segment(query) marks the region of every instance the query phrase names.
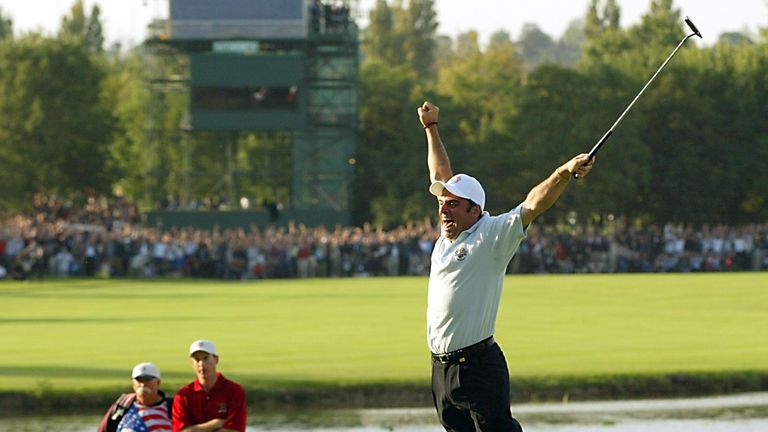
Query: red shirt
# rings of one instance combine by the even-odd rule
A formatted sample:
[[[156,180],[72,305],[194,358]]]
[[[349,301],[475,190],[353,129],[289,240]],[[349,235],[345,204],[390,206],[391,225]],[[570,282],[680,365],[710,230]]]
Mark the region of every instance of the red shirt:
[[[206,392],[197,379],[193,382],[181,388],[175,395],[172,412],[173,431],[177,432],[187,427],[206,422],[217,418],[226,419],[223,428],[244,432],[246,428],[246,410],[245,393],[242,387],[238,384],[225,378],[224,376],[217,372],[217,380],[210,392]]]

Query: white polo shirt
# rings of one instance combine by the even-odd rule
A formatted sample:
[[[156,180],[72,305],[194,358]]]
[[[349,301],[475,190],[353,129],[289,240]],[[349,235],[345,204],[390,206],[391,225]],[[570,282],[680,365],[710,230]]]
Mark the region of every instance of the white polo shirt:
[[[506,267],[526,235],[521,216],[521,205],[509,212],[494,216],[485,211],[478,222],[463,232],[452,242],[441,235],[432,252],[428,293],[427,322],[428,345],[433,353],[441,354],[466,347],[493,335]]]

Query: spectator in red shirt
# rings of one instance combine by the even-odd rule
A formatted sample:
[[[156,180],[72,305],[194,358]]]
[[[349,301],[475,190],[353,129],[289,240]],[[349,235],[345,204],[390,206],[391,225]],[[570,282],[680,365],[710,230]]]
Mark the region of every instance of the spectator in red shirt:
[[[217,369],[219,358],[217,351],[213,343],[207,340],[198,340],[191,344],[189,352],[196,375],[196,380],[180,389],[175,397],[172,412],[173,432],[206,432],[210,431],[231,432],[244,432],[246,428],[246,406],[244,390],[240,385],[224,377]]]

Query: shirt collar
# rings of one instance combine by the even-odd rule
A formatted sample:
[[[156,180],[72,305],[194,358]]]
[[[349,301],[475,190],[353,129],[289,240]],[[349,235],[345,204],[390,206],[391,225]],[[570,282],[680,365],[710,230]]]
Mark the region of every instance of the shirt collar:
[[[489,216],[489,212],[483,211],[481,217],[471,226],[465,230],[461,232],[457,238],[453,241],[449,240],[450,243],[453,243],[462,239],[472,234],[485,219]]]
[[[205,391],[203,386],[200,382],[198,378],[196,378],[193,384],[193,389],[196,391]],[[219,372],[216,373],[217,379],[216,383],[214,386],[211,390],[212,391],[216,389],[220,384],[224,378],[222,374]]]

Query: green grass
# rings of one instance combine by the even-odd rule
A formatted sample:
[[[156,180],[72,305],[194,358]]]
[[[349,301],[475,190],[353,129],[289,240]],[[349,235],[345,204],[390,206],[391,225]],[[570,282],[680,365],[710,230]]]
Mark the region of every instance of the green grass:
[[[165,388],[172,389],[194,378],[186,351],[191,340],[205,338],[214,340],[221,354],[220,371],[255,390],[303,385],[427,384],[430,376],[425,334],[426,278],[374,278],[370,279],[329,279],[249,282],[86,280],[0,283],[0,392],[69,392],[127,387],[131,366],[142,361],[154,361],[162,370]],[[505,352],[513,378],[542,378],[768,371],[768,273],[688,275],[582,275],[514,276],[507,279],[495,334]]]

